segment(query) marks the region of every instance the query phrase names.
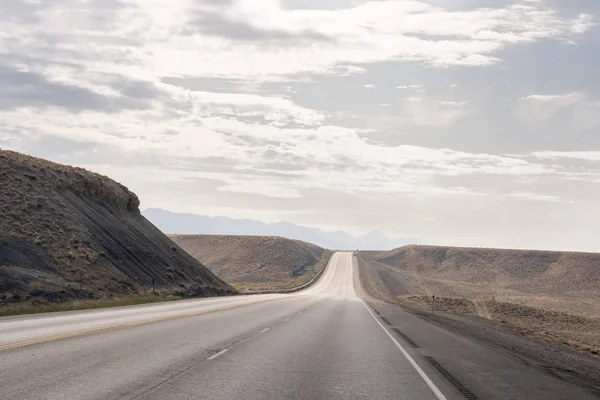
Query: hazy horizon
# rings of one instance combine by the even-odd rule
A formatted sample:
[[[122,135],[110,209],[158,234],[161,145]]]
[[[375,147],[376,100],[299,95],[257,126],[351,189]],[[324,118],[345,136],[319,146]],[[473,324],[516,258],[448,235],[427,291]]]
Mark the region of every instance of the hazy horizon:
[[[338,230],[334,231],[322,230],[318,228],[300,224],[295,224],[285,221],[270,223],[249,219],[234,219],[222,216],[215,217],[185,213],[173,213],[167,210],[155,209],[143,209],[142,214],[165,234],[190,235],[224,235],[277,236],[295,240],[299,240],[317,245],[323,248],[341,250],[388,250],[410,244],[418,244],[422,242],[417,238],[390,238],[377,231],[371,231],[364,235],[357,236]]]
[[[420,238],[414,237],[390,237],[379,231],[375,230],[356,235],[342,230],[334,230],[322,229],[316,226],[299,223],[293,225],[304,228],[315,229],[328,233],[343,233],[358,239],[362,237],[373,233],[384,235],[388,240],[415,241],[400,245],[396,247],[415,245],[422,246],[450,246],[434,242],[423,242]],[[492,246],[462,245],[456,247],[473,248],[486,248],[510,250],[554,251],[563,252],[587,252],[598,253],[599,251],[574,250],[567,248],[549,248],[541,247],[535,248],[514,246],[516,247]],[[284,223],[293,224],[288,221],[283,220],[267,222],[250,218],[235,218],[219,215],[204,215],[192,213],[174,213],[180,215],[187,215],[212,218],[222,218],[231,219],[235,221],[245,220],[265,224],[274,225]],[[226,234],[202,233],[182,233],[172,232],[161,229],[165,234],[182,235],[246,235],[250,236],[255,235],[260,235],[259,233],[239,234],[230,233]],[[168,210],[164,210],[159,208],[155,209],[148,208],[142,210],[142,214],[146,214],[150,210],[158,210],[172,212]],[[274,235],[281,236],[287,237],[284,235]],[[370,250],[364,248],[361,250]],[[308,242],[312,243],[309,239]]]
[[[596,236],[600,220],[600,81],[597,77],[600,49],[600,3],[592,0],[456,0],[332,0],[326,3],[313,0],[184,0],[167,3],[140,0],[36,1],[14,0],[0,12],[0,147],[90,169],[118,180],[140,196],[143,208],[159,208],[179,213],[252,219],[266,223],[280,221],[332,231],[339,230],[358,236],[374,230],[396,238],[415,237],[428,244],[503,248],[600,251]]]

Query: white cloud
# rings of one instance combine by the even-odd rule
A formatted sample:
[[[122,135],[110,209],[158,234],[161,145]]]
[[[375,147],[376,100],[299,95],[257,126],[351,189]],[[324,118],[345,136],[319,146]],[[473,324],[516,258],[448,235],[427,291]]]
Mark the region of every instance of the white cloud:
[[[573,120],[573,128],[578,131],[592,130],[600,127],[600,101],[585,101],[574,109]]]
[[[397,86],[396,89],[420,89],[424,86],[422,85],[400,85],[402,86]]]
[[[337,76],[347,76],[364,73],[368,70],[363,67],[352,65],[336,65],[329,69],[327,73],[335,74]]]
[[[414,0],[366,1],[344,10],[292,10],[283,8],[279,1],[239,1],[215,14],[217,8],[208,8],[190,0],[167,4],[157,1],[133,0],[111,7],[101,7],[98,2],[75,3],[57,0],[36,15],[40,18],[36,24],[22,25],[9,19],[3,21],[3,30],[8,35],[0,35],[0,50],[25,56],[32,54],[43,56],[46,61],[75,63],[88,70],[100,70],[143,79],[174,75],[270,80],[303,72],[312,72],[352,74],[363,72],[365,68],[355,65],[390,60],[416,60],[435,66],[450,66],[454,65],[483,66],[498,62],[498,53],[508,46],[544,39],[572,39],[577,35],[587,32],[593,25],[593,18],[585,13],[575,18],[562,17],[542,3],[519,4],[466,11],[453,11]],[[211,25],[194,19],[199,13],[207,18],[220,18],[212,25],[220,23],[220,32],[205,32]],[[238,40],[230,36],[243,33],[260,32],[261,41]],[[269,37],[286,36],[282,46],[272,42]],[[49,35],[53,38],[51,43],[39,39]]]
[[[220,190],[247,193],[261,193],[266,196],[292,198],[297,197],[299,188],[317,188],[357,193],[402,193],[414,195],[472,195],[469,190],[462,188],[439,188],[433,181],[434,176],[453,176],[485,174],[516,176],[536,175],[550,172],[554,169],[515,158],[404,145],[394,147],[377,145],[362,139],[356,130],[332,125],[307,126],[303,128],[269,126],[269,121],[251,122],[240,120],[239,110],[232,114],[239,118],[227,118],[228,110],[219,110],[226,116],[211,116],[200,107],[177,108],[178,113],[168,113],[167,109],[121,112],[114,120],[99,112],[81,111],[76,119],[69,119],[69,112],[58,109],[37,110],[23,109],[0,112],[0,126],[18,127],[22,138],[33,141],[50,136],[57,136],[69,140],[119,148],[123,151],[166,157],[192,155],[198,159],[218,158],[226,161],[223,172],[215,172],[193,169],[188,172],[191,176],[219,180],[226,183]],[[293,104],[249,96],[234,99],[233,105],[274,104],[285,110],[294,110]],[[204,99],[219,103],[228,98],[208,96]],[[177,134],[164,134],[174,130]]]
[[[234,178],[226,185],[219,188],[218,190],[226,192],[239,193],[255,194],[268,197],[286,199],[301,198],[302,196],[295,190],[291,188],[282,187],[279,181],[274,181],[272,182],[268,180],[254,178],[252,181],[244,180],[238,178]]]
[[[182,90],[178,88],[171,88],[174,97],[179,96],[179,101],[191,101],[196,117],[220,115],[227,115],[239,117],[264,116],[268,121],[287,122],[293,122],[305,125],[320,125],[325,119],[325,114],[296,105],[290,100],[278,97],[265,97],[259,95],[205,92]]]
[[[550,118],[560,111],[583,101],[585,96],[581,93],[569,93],[561,95],[547,95],[533,94],[520,99],[516,111],[517,116],[524,120],[534,122],[542,122]]]
[[[570,159],[588,161],[600,161],[600,151],[538,151],[532,153],[532,156],[543,159]]]
[[[550,40],[569,44],[590,30],[595,21],[587,14],[570,17],[540,1],[495,2],[491,7],[465,10],[435,6],[421,0],[355,1],[343,10],[294,10],[275,0],[252,0],[221,2],[139,0],[23,2],[16,1],[0,15],[0,85],[14,85],[0,97],[0,145],[19,150],[37,149],[44,156],[91,167],[135,187],[146,204],[172,204],[178,211],[222,210],[232,216],[269,218],[314,215],[314,220],[325,225],[340,224],[375,227],[378,219],[396,228],[405,214],[430,217],[432,229],[463,230],[465,209],[479,227],[463,237],[483,237],[486,231],[480,218],[496,218],[497,208],[510,206],[526,215],[543,207],[566,207],[557,182],[586,185],[598,176],[590,162],[599,160],[597,152],[537,152],[524,156],[494,156],[493,147],[477,122],[481,108],[476,100],[489,88],[463,83],[464,70],[459,66],[480,67],[506,62],[515,46]],[[600,104],[589,95],[574,91],[563,94],[533,94],[520,100],[518,114],[523,119],[540,124],[563,112],[570,116],[573,129],[590,130],[599,126]],[[379,132],[356,129],[363,109],[385,122]],[[468,129],[480,137],[467,144],[457,123],[476,115]],[[200,182],[209,182],[213,192],[206,195]],[[456,149],[485,149],[487,153],[448,149],[446,144]],[[395,137],[376,143],[377,133]],[[574,170],[571,164],[588,163],[585,170]],[[490,68],[485,76],[495,75],[501,68]],[[27,3],[26,12],[11,13]],[[459,222],[452,226],[446,222],[455,216]],[[338,211],[338,221],[328,218]],[[413,227],[419,235],[420,224]]]
[[[514,200],[532,201],[549,202],[562,202],[565,201],[556,196],[529,192],[517,192],[515,193],[511,193],[504,196],[504,198]]]
[[[439,127],[450,126],[469,113],[468,104],[466,101],[449,101],[410,96],[406,98],[403,103],[403,107],[410,121],[416,126],[422,126]]]
[[[517,104],[516,115],[523,120],[532,123],[544,123],[562,111],[570,110],[571,114],[567,116],[567,118],[571,128],[578,131],[592,129],[600,125],[600,101],[591,101],[587,99],[586,95],[580,92],[574,92],[570,93],[553,95],[544,95],[536,94],[521,98]]]

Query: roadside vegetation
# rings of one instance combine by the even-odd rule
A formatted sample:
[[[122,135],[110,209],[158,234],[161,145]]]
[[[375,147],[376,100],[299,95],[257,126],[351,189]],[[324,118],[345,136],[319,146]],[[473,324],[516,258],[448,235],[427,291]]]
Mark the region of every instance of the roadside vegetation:
[[[39,304],[35,305],[30,303],[12,305],[11,307],[0,308],[0,317],[29,314],[46,313],[69,311],[84,310],[128,306],[181,300],[183,297],[170,295],[157,295],[155,296],[143,296],[89,300],[81,300],[62,303],[46,304]]]

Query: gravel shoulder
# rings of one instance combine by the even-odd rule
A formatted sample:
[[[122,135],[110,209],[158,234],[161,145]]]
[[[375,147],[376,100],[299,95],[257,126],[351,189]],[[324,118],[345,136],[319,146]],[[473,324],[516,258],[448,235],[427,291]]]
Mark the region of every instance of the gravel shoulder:
[[[465,336],[473,338],[497,349],[541,366],[548,372],[562,379],[600,391],[600,357],[594,354],[597,348],[597,337],[600,333],[597,319],[571,315],[566,313],[538,309],[488,300],[472,301],[472,299],[436,297],[436,311],[432,313],[430,296],[414,291],[410,294],[402,293],[398,295],[398,287],[411,288],[410,278],[400,270],[384,276],[400,282],[391,282],[381,277],[381,271],[389,271],[390,267],[373,261],[367,260],[359,254],[357,261],[363,295],[402,309],[423,319]]]

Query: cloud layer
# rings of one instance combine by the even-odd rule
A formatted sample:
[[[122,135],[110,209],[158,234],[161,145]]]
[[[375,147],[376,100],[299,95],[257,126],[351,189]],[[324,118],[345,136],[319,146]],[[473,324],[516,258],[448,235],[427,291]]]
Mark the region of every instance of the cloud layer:
[[[576,85],[541,89],[521,82],[513,53],[531,48],[531,62],[541,58],[534,52],[544,46],[586,52],[588,34],[595,29],[596,17],[587,10],[562,10],[540,1],[514,1],[487,8],[456,8],[414,0],[340,1],[327,8],[273,0],[217,1],[100,0],[12,1],[0,10],[0,146],[89,167],[119,179],[141,194],[144,205],[194,212],[298,222],[360,233],[375,228],[400,236],[420,236],[426,241],[456,244],[590,248],[584,228],[581,240],[563,241],[558,233],[547,239],[548,219],[564,229],[576,230],[583,220],[574,205],[593,212],[599,207],[591,201],[600,179],[595,133],[600,125],[598,92]],[[559,213],[563,219],[549,218],[545,213]]]

